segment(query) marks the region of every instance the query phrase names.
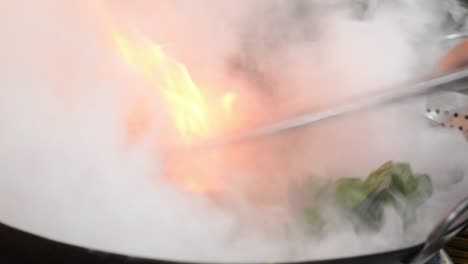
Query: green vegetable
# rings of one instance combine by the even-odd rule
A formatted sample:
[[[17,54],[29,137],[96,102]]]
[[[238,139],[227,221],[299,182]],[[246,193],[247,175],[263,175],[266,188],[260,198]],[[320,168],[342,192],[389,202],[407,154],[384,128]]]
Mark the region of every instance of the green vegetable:
[[[432,189],[432,182],[428,174],[423,174],[421,175],[417,175],[415,176],[416,180],[416,187],[412,192],[407,195],[408,199],[419,205],[423,204],[425,200],[429,199],[432,195],[433,190]]]
[[[371,190],[369,187],[358,179],[344,178],[337,181],[335,185],[336,197],[340,204],[346,208],[351,209],[355,207],[360,203],[364,201],[369,194]]]
[[[367,178],[363,181],[359,179],[351,178],[344,178],[340,179],[317,196],[315,200],[303,210],[304,219],[309,226],[309,230],[316,232],[321,231],[326,224],[325,218],[323,215],[323,208],[333,206],[339,209],[342,214],[342,219],[349,219],[359,232],[364,226],[369,230],[378,231],[383,224],[384,206],[393,206],[400,215],[405,227],[413,222],[415,218],[415,212],[418,206],[422,205],[432,194],[432,183],[430,177],[425,174],[414,174],[411,167],[408,163],[394,163],[390,161],[385,163],[381,166],[369,174]]]
[[[405,196],[412,192],[416,189],[417,185],[417,181],[412,172],[410,165],[405,163],[401,163],[403,164],[395,164],[391,169],[393,184],[394,189],[399,192]]]

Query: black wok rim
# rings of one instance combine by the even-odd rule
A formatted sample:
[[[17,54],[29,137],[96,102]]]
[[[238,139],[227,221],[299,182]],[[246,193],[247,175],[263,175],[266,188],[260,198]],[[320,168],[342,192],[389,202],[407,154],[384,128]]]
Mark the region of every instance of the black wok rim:
[[[198,263],[217,264],[223,264],[238,263],[242,264],[253,263],[274,263],[278,264],[289,263],[295,264],[316,263],[327,264],[339,262],[342,263],[351,262],[355,263],[361,260],[383,258],[398,254],[405,258],[411,257],[417,254],[423,247],[425,243],[420,243],[415,245],[403,248],[369,254],[351,256],[336,258],[330,258],[292,261],[286,262],[282,261],[276,262],[272,261],[266,262],[226,262],[222,261],[218,262],[212,261],[200,261],[196,260],[192,261],[162,258],[155,258],[140,256],[128,255],[111,251],[90,248],[72,243],[66,243],[40,235],[25,231],[22,230],[11,225],[0,222],[0,228],[5,229],[10,233],[15,233],[25,239],[32,241],[32,243],[45,243],[54,248],[52,250],[66,250],[74,254],[87,254],[95,256],[95,257],[100,256],[107,258],[112,258],[117,260],[127,260],[131,263],[155,263],[178,264],[194,264]]]

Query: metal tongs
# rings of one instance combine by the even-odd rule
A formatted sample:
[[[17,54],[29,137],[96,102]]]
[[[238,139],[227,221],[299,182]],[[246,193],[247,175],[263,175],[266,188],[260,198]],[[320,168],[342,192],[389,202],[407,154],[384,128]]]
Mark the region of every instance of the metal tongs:
[[[357,98],[346,103],[330,107],[316,112],[308,113],[261,127],[242,133],[235,133],[228,136],[212,139],[190,147],[190,149],[199,149],[216,148],[235,143],[239,143],[290,131],[303,127],[315,125],[320,122],[387,105],[398,103],[415,98],[440,92],[453,91],[458,92],[466,90],[466,86],[461,84],[464,81],[468,81],[468,67],[426,78],[422,80],[407,84],[380,90]]]

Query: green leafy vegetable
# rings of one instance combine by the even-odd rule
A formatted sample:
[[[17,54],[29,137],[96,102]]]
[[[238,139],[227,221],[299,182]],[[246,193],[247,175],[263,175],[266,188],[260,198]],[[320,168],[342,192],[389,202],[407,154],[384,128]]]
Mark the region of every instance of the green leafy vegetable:
[[[357,179],[348,178],[344,178],[337,181],[335,185],[336,194],[336,198],[337,198],[340,204],[346,208],[351,209],[355,207],[362,202],[367,198],[371,190],[366,184],[363,184],[361,180]]]
[[[404,226],[408,226],[415,219],[415,209],[426,201],[432,194],[432,183],[430,177],[425,174],[414,174],[411,167],[408,163],[394,163],[390,161],[384,164],[369,174],[367,178],[363,180],[352,178],[342,178],[337,181],[326,190],[319,194],[313,202],[303,211],[305,219],[311,230],[316,232],[321,231],[327,223],[326,219],[323,215],[323,209],[332,206],[339,208],[343,218],[348,219],[358,228],[366,227],[371,230],[379,230],[383,223],[384,206],[393,206],[399,214],[402,219]]]

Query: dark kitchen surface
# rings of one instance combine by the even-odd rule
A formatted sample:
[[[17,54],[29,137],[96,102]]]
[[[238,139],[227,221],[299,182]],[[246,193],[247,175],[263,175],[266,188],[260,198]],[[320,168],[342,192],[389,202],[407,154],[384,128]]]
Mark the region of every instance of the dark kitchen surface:
[[[445,248],[447,252],[450,256],[454,264],[468,264],[468,230],[467,230],[450,241]]]

